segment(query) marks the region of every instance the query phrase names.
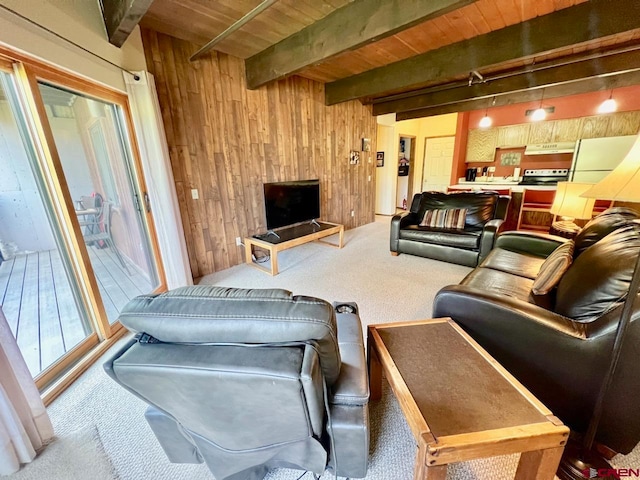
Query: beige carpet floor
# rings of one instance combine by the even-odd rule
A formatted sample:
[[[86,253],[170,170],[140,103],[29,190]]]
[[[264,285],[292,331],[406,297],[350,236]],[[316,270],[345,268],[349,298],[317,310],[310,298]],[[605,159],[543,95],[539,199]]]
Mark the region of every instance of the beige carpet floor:
[[[359,305],[363,328],[366,324],[429,318],[434,295],[442,286],[457,283],[469,272],[469,268],[408,255],[393,257],[389,254],[389,218],[379,218],[376,222],[346,232],[344,249],[336,249],[318,243],[306,244],[279,254],[280,275],[272,277],[244,264],[203,278],[201,283],[244,288],[284,288],[300,294],[317,296],[329,301],[356,301]],[[48,408],[58,437],[63,440],[81,429],[97,428],[104,451],[114,468],[118,478],[130,480],[184,480],[213,478],[204,465],[175,465],[168,462],[143,418],[144,404],[109,379],[101,369],[101,362],[89,370],[69,389]],[[415,451],[415,444],[396,400],[385,385],[382,401],[371,404],[372,421],[370,463],[367,480],[411,480]],[[448,480],[505,480],[513,477],[518,456],[508,456],[458,464],[449,469]],[[640,464],[640,447],[630,455],[616,459],[616,465],[637,468]],[[296,480],[302,472],[280,469],[269,474],[269,480]],[[101,476],[88,469],[86,478],[96,480],[111,478],[109,473]],[[57,462],[55,457],[42,455],[36,462]],[[75,457],[82,466],[89,460],[80,451]],[[325,474],[322,480],[329,480],[332,476]],[[65,458],[74,458],[71,452]],[[54,479],[65,477],[47,476]]]

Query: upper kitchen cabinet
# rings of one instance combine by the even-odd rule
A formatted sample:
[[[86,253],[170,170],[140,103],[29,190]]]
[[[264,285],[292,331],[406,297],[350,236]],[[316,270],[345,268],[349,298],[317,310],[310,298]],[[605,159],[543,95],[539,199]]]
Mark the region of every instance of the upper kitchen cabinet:
[[[621,112],[611,116],[608,129],[606,136],[613,136],[636,135],[640,130],[640,111],[632,111],[630,112]]]
[[[488,129],[475,129],[469,131],[468,136],[466,162],[493,162],[498,139],[498,129],[494,128],[490,128]]]
[[[632,111],[569,119],[556,120],[496,127],[485,129],[477,129],[469,130],[466,162],[493,162],[496,148],[509,148],[540,144],[560,142],[575,142],[581,139],[634,135],[640,131],[640,111]]]
[[[502,127],[498,127],[498,147],[504,148],[513,147],[518,147],[527,145],[530,132],[531,124],[522,124],[520,125],[515,125]]]

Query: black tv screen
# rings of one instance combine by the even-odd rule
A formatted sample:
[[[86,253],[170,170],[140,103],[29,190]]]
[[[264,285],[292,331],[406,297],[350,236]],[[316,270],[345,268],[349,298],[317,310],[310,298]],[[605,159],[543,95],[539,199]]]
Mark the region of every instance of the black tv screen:
[[[271,230],[281,227],[320,218],[320,195],[319,180],[311,180],[271,183],[264,184],[264,192],[267,228]]]

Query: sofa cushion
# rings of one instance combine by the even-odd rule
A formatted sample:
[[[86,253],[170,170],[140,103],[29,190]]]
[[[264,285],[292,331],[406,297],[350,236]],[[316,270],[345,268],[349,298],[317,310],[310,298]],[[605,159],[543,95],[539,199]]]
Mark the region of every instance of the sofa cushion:
[[[615,207],[606,210],[602,213],[588,222],[581,230],[575,239],[575,248],[574,255],[576,257],[589,247],[619,228],[627,225],[635,219],[638,218],[638,214],[633,210],[622,207]]]
[[[532,279],[536,278],[541,267],[546,258],[525,253],[515,252],[498,247],[493,249],[482,263],[481,266]]]
[[[517,298],[526,302],[530,302],[530,296],[533,280],[531,279],[512,274],[483,267],[478,267],[469,273],[460,283],[462,285],[467,285],[497,293],[506,295]]]
[[[570,241],[561,245],[549,255],[542,265],[532,287],[532,292],[537,295],[547,295],[560,281],[565,272],[569,269],[573,259],[574,247],[574,242]]]
[[[626,296],[629,288],[630,281],[637,257],[640,252],[640,238],[638,230],[639,225],[635,223],[618,229],[582,252],[574,261],[559,283],[557,293],[556,312],[579,322],[588,323],[621,304]]]
[[[495,193],[491,192],[469,192],[450,194],[439,192],[425,192],[421,195],[416,195],[411,207],[411,211],[418,214],[418,218],[423,218],[426,210],[465,208],[467,212],[465,223],[466,227],[481,227],[494,217],[499,196]]]
[[[420,224],[422,226],[437,228],[454,229],[464,229],[467,210],[463,208],[461,209],[427,210]]]
[[[435,244],[474,250],[479,248],[482,229],[474,228],[467,228],[463,230],[453,229],[442,229],[438,228],[422,227],[415,225],[410,225],[400,230],[399,237],[402,240],[409,240],[424,243]]]

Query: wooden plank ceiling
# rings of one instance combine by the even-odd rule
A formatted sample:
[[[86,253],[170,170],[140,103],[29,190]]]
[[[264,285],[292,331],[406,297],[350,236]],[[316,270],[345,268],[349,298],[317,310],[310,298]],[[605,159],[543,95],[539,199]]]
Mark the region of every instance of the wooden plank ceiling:
[[[365,103],[374,103],[374,114],[398,112],[406,118],[482,108],[491,97],[497,104],[513,103],[525,93],[545,89],[546,98],[578,92],[598,90],[637,83],[640,73],[640,3],[635,0],[280,0],[216,45],[215,50],[245,59],[248,87],[254,88],[273,80],[296,74],[326,84],[326,103],[331,104],[358,98]],[[143,26],[203,46],[262,2],[258,0],[155,0],[141,20]]]

